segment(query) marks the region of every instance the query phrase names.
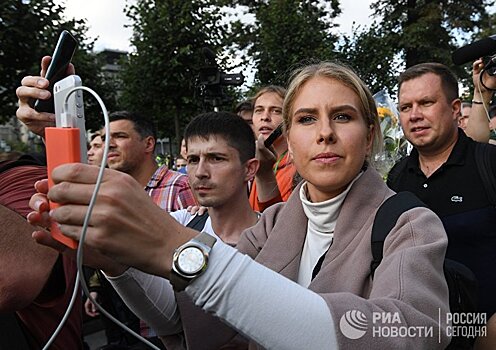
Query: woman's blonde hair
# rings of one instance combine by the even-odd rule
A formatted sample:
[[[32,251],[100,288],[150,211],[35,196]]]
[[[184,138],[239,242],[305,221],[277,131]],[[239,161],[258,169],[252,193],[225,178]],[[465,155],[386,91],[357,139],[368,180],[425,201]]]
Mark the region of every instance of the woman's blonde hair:
[[[315,77],[322,77],[336,80],[349,88],[356,93],[361,102],[360,108],[367,126],[373,126],[373,144],[371,154],[369,160],[374,160],[374,156],[382,150],[382,135],[380,129],[379,118],[374,98],[366,85],[351,68],[341,63],[324,61],[299,68],[292,73],[283,106],[283,119],[285,131],[288,132],[290,128],[294,101],[305,83]]]

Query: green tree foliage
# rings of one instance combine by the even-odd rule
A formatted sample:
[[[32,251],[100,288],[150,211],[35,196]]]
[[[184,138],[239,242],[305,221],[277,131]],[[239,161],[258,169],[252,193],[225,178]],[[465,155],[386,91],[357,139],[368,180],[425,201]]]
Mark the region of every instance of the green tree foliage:
[[[389,46],[396,47],[407,67],[423,62],[433,61],[443,63],[451,66],[451,53],[458,47],[456,38],[463,37],[473,38],[487,18],[486,9],[489,5],[490,0],[467,0],[463,1],[453,0],[378,0],[371,5],[375,16],[381,18],[380,25],[381,29],[388,41]],[[463,72],[459,67],[453,67],[459,73]]]
[[[350,65],[364,81],[373,93],[386,89],[391,95],[396,84],[396,73],[399,68],[399,63],[395,58],[396,52],[394,47],[388,45],[388,39],[375,21],[368,27],[363,28],[358,26],[352,28],[352,33],[350,36],[344,35],[341,40],[337,51],[337,55],[340,60]]]
[[[200,69],[206,65],[201,48],[208,47],[215,51],[220,51],[228,30],[227,25],[222,22],[222,13],[215,0],[201,1],[166,0],[162,1],[148,0],[139,0],[128,8],[127,13],[133,23],[133,36],[131,41],[135,48],[123,70],[123,94],[120,101],[123,108],[139,111],[156,121],[160,136],[175,136],[177,142],[181,140],[180,130],[193,117],[201,111],[201,99],[195,86]]]
[[[331,34],[331,30],[334,26],[331,21],[340,14],[339,1],[335,0],[325,2],[313,0],[278,0],[262,1],[255,1],[245,2],[249,9],[249,13],[255,15],[255,23],[244,25],[239,21],[233,25],[237,32],[236,40],[241,50],[247,49],[249,59],[253,59],[256,70],[256,83],[260,85],[277,84],[286,86],[288,74],[302,62],[314,59],[333,59],[333,47],[337,38]]]
[[[20,84],[22,78],[27,75],[38,75],[40,71],[40,62],[42,57],[52,53],[61,31],[66,28],[78,39],[79,45],[73,60],[77,70],[77,74],[81,76],[84,85],[91,87],[97,91],[109,104],[113,105],[112,89],[99,78],[100,65],[92,52],[94,40],[89,40],[86,36],[87,28],[83,20],[67,19],[60,17],[64,10],[63,5],[57,5],[51,0],[33,0],[29,1],[7,0],[2,2],[0,9],[0,75],[2,79],[0,83],[0,123],[14,119],[17,101],[15,90]],[[99,114],[96,103],[87,97],[86,110],[88,122],[88,128],[94,128],[100,123]]]
[[[0,121],[4,122],[10,119],[15,113],[17,99],[15,95],[15,91],[24,75],[39,73],[39,63],[41,56],[41,52],[48,52],[47,42],[56,35],[52,23],[59,19],[57,12],[60,8],[53,5],[47,6],[47,1],[35,1],[27,3],[17,0],[3,1],[0,11],[0,75],[3,79],[0,83]]]
[[[489,14],[488,18],[482,23],[481,32],[477,34],[477,39],[480,39],[488,37],[496,34],[496,12],[491,13],[493,14]]]
[[[489,22],[487,11],[489,0],[469,0],[465,1],[449,0],[378,0],[370,4],[376,19],[370,27],[363,28],[357,27],[351,36],[344,36],[339,49],[340,59],[347,60],[355,68],[373,91],[385,88],[392,94],[396,86],[396,78],[399,73],[406,68],[422,62],[440,62],[450,66],[465,84],[471,85],[469,70],[470,64],[464,67],[454,66],[451,59],[452,52],[464,44],[471,42],[477,37],[481,37],[481,30],[488,27]]]

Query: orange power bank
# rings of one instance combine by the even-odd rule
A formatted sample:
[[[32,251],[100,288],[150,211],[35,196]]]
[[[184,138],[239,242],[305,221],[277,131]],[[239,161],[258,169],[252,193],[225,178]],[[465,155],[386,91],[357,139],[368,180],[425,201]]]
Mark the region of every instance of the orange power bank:
[[[79,163],[81,158],[80,147],[79,128],[73,128],[47,127],[45,130],[45,138],[47,161],[48,178],[49,188],[53,187],[52,173],[53,169],[60,165],[68,163]],[[71,248],[76,249],[78,245],[78,242],[63,235],[54,220],[51,225],[51,234],[53,238]],[[50,209],[58,208],[60,204],[50,201]]]

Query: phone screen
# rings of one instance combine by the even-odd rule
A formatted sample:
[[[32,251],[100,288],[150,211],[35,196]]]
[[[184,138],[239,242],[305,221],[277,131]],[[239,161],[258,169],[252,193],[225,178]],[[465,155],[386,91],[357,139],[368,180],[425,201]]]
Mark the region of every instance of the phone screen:
[[[60,35],[49,66],[45,78],[49,80],[49,85],[48,89],[52,95],[50,99],[44,100],[36,100],[34,107],[38,112],[46,112],[55,113],[54,109],[53,88],[54,84],[66,76],[67,67],[71,61],[77,46],[77,41],[68,31],[64,30]]]

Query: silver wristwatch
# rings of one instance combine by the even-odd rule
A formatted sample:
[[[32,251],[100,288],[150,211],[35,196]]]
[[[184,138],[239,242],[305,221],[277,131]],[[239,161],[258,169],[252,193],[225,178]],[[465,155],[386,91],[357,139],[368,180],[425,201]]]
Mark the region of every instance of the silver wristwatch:
[[[196,278],[202,274],[207,268],[209,254],[216,241],[216,238],[206,233],[202,232],[197,236],[179,247],[174,252],[173,257],[172,270],[170,276],[170,281],[176,291],[182,291]]]

